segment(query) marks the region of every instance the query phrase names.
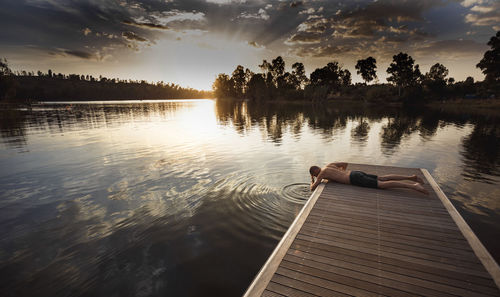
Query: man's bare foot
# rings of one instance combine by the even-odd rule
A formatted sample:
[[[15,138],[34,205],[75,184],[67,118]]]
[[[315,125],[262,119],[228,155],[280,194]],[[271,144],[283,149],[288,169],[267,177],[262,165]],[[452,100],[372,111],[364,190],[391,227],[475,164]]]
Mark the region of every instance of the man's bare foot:
[[[420,185],[422,184],[416,183],[414,185],[413,183],[413,188],[417,191],[418,191],[426,195],[429,195],[429,192]]]
[[[412,180],[413,180],[417,182],[420,184],[425,184],[424,180],[422,180],[419,176],[415,175],[412,176]]]

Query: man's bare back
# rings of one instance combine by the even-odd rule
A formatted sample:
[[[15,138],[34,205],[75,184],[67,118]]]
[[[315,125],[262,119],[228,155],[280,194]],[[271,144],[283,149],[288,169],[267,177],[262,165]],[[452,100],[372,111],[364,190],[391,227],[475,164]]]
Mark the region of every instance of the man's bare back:
[[[322,179],[327,179],[327,180],[345,184],[350,184],[350,171],[346,169],[348,164],[343,162],[339,162],[337,163],[331,163],[322,169],[321,168],[319,173],[316,177],[316,181],[312,180],[313,184],[311,186],[312,191],[320,184]]]
[[[350,170],[346,170],[346,168],[336,166],[335,163],[330,163],[332,164],[329,164],[324,168],[321,171],[323,174],[322,178],[341,183],[345,184],[349,184],[349,180]]]

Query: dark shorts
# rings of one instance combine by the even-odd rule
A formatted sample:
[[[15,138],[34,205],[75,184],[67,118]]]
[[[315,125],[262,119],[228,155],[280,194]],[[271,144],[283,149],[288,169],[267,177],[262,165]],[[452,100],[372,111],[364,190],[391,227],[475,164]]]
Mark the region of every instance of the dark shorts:
[[[361,171],[351,171],[350,176],[350,183],[353,185],[364,187],[374,188],[378,188],[378,177],[375,175],[365,173]]]

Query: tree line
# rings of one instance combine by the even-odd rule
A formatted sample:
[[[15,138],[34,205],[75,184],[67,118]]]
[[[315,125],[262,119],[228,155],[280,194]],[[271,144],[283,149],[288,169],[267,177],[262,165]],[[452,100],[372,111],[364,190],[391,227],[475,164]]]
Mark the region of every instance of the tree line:
[[[47,73],[40,71],[35,72],[19,71],[15,72],[10,69],[6,59],[0,60],[0,100],[5,100],[21,102],[51,100],[57,101],[66,100],[126,100],[153,99],[212,98],[212,92],[206,91],[200,91],[190,88],[184,88],[176,84],[160,82],[154,83],[150,83],[144,80],[125,80],[100,76],[96,77],[89,75],[53,73],[49,68]]]
[[[290,72],[285,71],[285,62],[280,55],[270,62],[264,60],[260,67],[261,73],[255,73],[239,64],[230,76],[223,73],[218,75],[213,84],[214,95],[218,98],[244,98],[256,101],[287,100],[322,100],[334,98],[355,99],[361,99],[372,101],[388,100],[410,102],[421,102],[429,100],[444,100],[454,98],[483,98],[500,97],[500,30],[490,40],[487,45],[491,46],[477,66],[485,75],[485,80],[481,82],[475,82],[473,77],[467,77],[464,81],[456,82],[454,78],[448,77],[449,71],[443,64],[437,63],[431,66],[428,72],[423,74],[413,58],[406,53],[401,52],[393,56],[393,60],[386,71],[388,75],[386,84],[369,84],[377,79],[377,60],[371,56],[357,61],[355,67],[357,74],[362,77],[365,83],[352,84],[350,71],[346,69],[337,61],[333,61],[321,68],[315,69],[307,78],[304,65],[299,62],[293,64]]]

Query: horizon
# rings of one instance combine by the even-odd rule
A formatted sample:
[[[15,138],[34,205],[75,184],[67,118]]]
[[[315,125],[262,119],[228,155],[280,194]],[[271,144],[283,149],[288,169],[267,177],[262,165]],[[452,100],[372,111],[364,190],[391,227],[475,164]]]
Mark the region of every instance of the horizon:
[[[434,63],[441,63],[449,69],[449,76],[460,82],[470,75],[477,81],[485,77],[475,66],[488,48],[486,44],[500,28],[500,2],[491,0],[435,1],[326,1],[239,1],[224,0],[156,1],[107,0],[103,1],[83,0],[69,3],[62,0],[1,0],[0,25],[10,29],[0,32],[0,50],[13,70],[70,73],[154,82],[162,81],[200,90],[212,90],[212,84],[219,73],[231,74],[238,64],[260,73],[258,66],[264,59],[269,61],[280,55],[285,60],[287,71],[295,61],[304,63],[307,74],[335,59],[352,73],[353,83],[363,81],[354,68],[357,60],[371,56],[377,59],[377,75],[381,84],[386,82],[386,70],[394,55],[404,51],[413,57],[424,74]]]

